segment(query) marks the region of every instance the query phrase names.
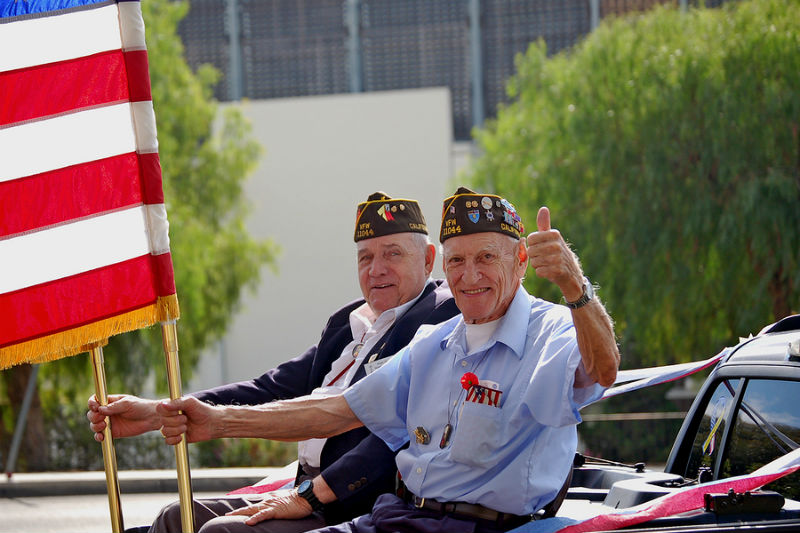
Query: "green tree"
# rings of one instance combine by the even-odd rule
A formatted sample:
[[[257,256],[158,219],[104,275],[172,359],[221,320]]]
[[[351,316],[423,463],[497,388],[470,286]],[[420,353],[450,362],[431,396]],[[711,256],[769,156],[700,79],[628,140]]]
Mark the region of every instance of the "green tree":
[[[203,349],[224,333],[245,289],[256,287],[262,265],[272,265],[277,250],[271,241],[256,241],[246,232],[244,220],[248,210],[241,192],[243,182],[256,165],[261,149],[251,134],[249,125],[235,106],[220,111],[212,96],[212,88],[218,79],[219,73],[208,65],[193,72],[185,61],[183,46],[176,32],[178,23],[187,12],[188,3],[163,0],[149,0],[141,4],[145,21],[153,100],[156,115],[164,191],[170,224],[171,249],[181,314],[178,326],[182,380],[188,380]],[[98,447],[93,446],[84,415],[86,398],[94,391],[91,368],[85,354],[42,365],[39,379],[42,410],[33,410],[29,427],[41,429],[41,418],[71,435],[77,442],[64,442],[62,436],[52,452],[27,461],[23,451],[21,468],[39,469],[52,467],[54,456],[64,455],[64,450],[91,448],[87,454],[101,461]],[[150,372],[155,372],[158,391],[164,393],[167,387],[160,329],[155,327],[113,337],[105,350],[105,362],[109,391],[139,393]],[[15,393],[8,402],[16,414],[30,367],[24,365],[4,371],[5,393]],[[63,467],[85,467],[79,459],[58,463]],[[25,438],[31,442],[42,442],[41,431]],[[13,416],[5,416],[6,436],[11,426]],[[49,448],[43,445],[34,447],[41,451]]]
[[[517,72],[508,84],[509,104],[475,136],[482,150],[468,178],[477,186],[506,195],[515,202],[530,230],[535,230],[536,211],[541,204],[551,207],[553,223],[572,243],[588,275],[601,286],[601,295],[616,322],[625,367],[664,364],[704,357],[798,308],[800,288],[800,90],[800,4],[797,0],[767,0],[729,3],[720,9],[692,9],[685,13],[665,6],[633,17],[605,21],[590,36],[569,51],[548,58],[543,43],[532,45],[526,55],[517,58]],[[525,283],[534,293],[551,299],[560,297],[555,288],[532,275]]]

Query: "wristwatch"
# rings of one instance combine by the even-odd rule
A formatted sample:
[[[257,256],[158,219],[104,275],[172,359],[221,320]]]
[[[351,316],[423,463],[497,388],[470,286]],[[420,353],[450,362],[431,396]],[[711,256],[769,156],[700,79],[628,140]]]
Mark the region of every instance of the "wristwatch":
[[[568,308],[573,309],[577,309],[584,306],[590,302],[594,297],[594,290],[593,286],[588,278],[584,276],[583,287],[583,293],[581,297],[577,300],[573,302],[569,302],[565,300],[565,304]]]
[[[324,504],[321,503],[313,493],[313,482],[308,479],[304,481],[297,487],[298,495],[306,500],[311,506],[313,510],[321,512],[324,508]]]

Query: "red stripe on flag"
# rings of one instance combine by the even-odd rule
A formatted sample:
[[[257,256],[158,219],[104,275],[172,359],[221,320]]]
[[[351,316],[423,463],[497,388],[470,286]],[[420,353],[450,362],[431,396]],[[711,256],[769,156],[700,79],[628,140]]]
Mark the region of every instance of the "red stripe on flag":
[[[157,298],[155,276],[156,264],[150,254],[51,282],[0,295],[0,343],[0,347],[55,333],[113,316],[154,303]]]
[[[287,478],[260,485],[253,485],[240,488],[227,493],[227,495],[250,494],[262,494],[283,488],[284,487],[295,480],[295,478]]]
[[[128,100],[129,96],[128,85],[125,74],[125,63],[121,50],[104,52],[81,58],[0,73],[0,94],[3,100],[0,106],[0,126],[41,117],[67,112],[82,108]]]
[[[147,50],[124,51],[124,59],[128,74],[130,100],[133,102],[152,100],[149,74]]]
[[[155,268],[156,276],[155,282],[158,296],[166,296],[177,293],[174,280],[174,272],[171,257],[171,253],[167,252],[162,254],[152,256],[152,260]]]
[[[145,204],[160,204],[164,203],[164,197],[162,183],[162,176],[159,155],[156,153],[143,153],[138,155],[140,168],[140,173]]]
[[[15,180],[0,183],[0,237],[18,233],[120,208],[143,203],[143,194],[139,179],[138,157],[134,152],[68,167]]]

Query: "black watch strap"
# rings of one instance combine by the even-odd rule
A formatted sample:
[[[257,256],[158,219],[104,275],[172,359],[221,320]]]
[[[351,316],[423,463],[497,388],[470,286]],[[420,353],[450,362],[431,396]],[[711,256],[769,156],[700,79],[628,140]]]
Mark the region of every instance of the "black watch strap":
[[[565,299],[565,304],[568,308],[573,309],[577,309],[582,307],[589,303],[594,297],[594,289],[590,281],[587,277],[584,277],[583,288],[583,292],[580,298],[573,302],[567,302]]]
[[[314,511],[321,511],[324,509],[324,505],[318,499],[313,492],[313,482],[310,480],[305,480],[297,487],[298,495],[306,500],[311,506]]]

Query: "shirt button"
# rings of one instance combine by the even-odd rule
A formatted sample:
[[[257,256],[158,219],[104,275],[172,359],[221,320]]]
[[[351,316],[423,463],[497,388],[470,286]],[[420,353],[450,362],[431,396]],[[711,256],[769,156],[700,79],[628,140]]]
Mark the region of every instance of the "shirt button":
[[[464,360],[462,360],[461,363],[462,367],[466,367],[467,366],[467,362]]]
[[[416,473],[421,474],[422,472],[422,470],[419,466],[416,470]]]
[[[361,482],[356,480],[354,484],[355,488],[360,488],[361,486]]]
[[[348,485],[348,490],[351,491],[355,491],[355,485],[351,483],[351,484]]]

